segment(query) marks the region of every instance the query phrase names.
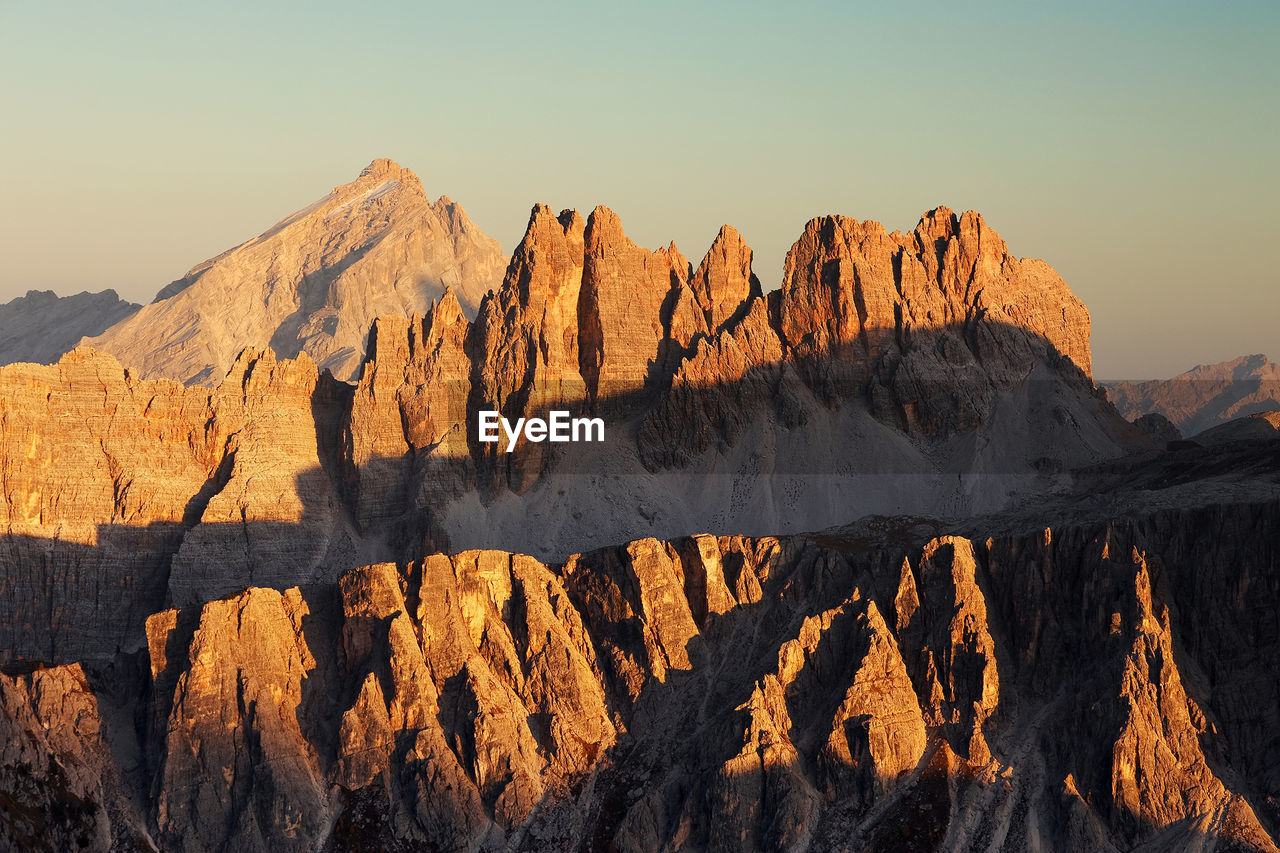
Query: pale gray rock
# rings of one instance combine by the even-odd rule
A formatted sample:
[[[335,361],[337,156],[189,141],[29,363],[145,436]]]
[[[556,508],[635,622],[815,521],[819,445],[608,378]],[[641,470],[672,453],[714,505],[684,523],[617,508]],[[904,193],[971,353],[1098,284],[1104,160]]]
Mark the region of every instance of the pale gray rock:
[[[371,163],[358,178],[286,218],[258,236],[198,266],[160,291],[155,300],[125,321],[84,342],[108,352],[145,377],[167,377],[191,384],[216,385],[227,373],[241,348],[270,348],[282,359],[305,353],[320,367],[347,381],[356,376],[364,356],[366,335],[377,316],[423,313],[451,286],[464,309],[473,315],[483,295],[500,282],[507,261],[497,242],[480,231],[459,205],[444,196],[431,202],[414,172],[382,158]]]

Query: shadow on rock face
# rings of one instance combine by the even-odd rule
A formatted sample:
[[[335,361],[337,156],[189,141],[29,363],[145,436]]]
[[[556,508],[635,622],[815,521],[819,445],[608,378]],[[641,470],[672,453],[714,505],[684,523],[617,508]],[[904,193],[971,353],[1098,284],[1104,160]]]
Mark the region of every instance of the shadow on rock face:
[[[13,803],[49,802],[52,780],[79,755],[85,827],[114,836],[141,828],[164,846],[197,835],[208,848],[283,847],[488,849],[509,846],[643,850],[680,844],[699,849],[886,849],[970,849],[994,843],[1116,849],[1207,841],[1274,850],[1277,645],[1274,617],[1280,595],[1272,570],[1280,502],[1160,510],[1038,528],[1028,521],[913,522],[888,519],[814,537],[649,539],[578,555],[560,567],[506,552],[476,551],[353,568],[336,583],[281,591],[259,588],[152,616],[147,625],[150,671],[91,665],[88,681],[51,682],[74,664],[3,678],[3,722],[43,770],[35,787],[0,776]],[[88,702],[75,723],[44,735],[77,696]],[[134,731],[93,721],[112,716],[140,721]]]

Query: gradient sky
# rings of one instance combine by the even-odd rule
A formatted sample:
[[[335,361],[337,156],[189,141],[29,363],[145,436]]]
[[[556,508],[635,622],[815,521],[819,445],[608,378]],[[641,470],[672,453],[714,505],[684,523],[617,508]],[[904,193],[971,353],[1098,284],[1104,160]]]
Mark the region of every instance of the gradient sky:
[[[765,289],[778,286],[785,252],[812,216],[837,212],[906,229],[937,204],[981,211],[1017,254],[1043,257],[1059,271],[1092,312],[1095,373],[1100,378],[1163,376],[1255,351],[1280,359],[1280,281],[1274,256],[1280,179],[1280,3],[1080,2],[1033,8],[1026,3],[523,3],[517,4],[313,3],[308,11],[280,3],[20,3],[0,0],[0,301],[34,288],[69,293],[108,288],[141,302],[198,262],[246,239],[387,155],[418,172],[431,195],[448,194],[510,252],[535,201],[587,211],[600,202],[617,210],[631,239],[652,248],[673,239],[696,264],[723,222],[733,223],[753,246]]]

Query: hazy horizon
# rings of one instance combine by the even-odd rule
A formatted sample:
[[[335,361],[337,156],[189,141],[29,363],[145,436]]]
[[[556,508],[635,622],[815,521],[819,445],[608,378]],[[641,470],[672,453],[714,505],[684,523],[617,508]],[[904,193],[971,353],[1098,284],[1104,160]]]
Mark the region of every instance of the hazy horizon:
[[[430,196],[449,195],[510,253],[535,202],[588,211],[598,203],[616,210],[632,240],[652,248],[673,241],[696,264],[724,222],[734,225],[756,251],[756,271],[767,289],[779,285],[784,254],[811,217],[837,212],[906,230],[936,205],[979,210],[1019,256],[1041,257],[1056,268],[1092,314],[1095,374],[1101,379],[1162,377],[1254,352],[1280,356],[1280,280],[1270,255],[1272,198],[1279,184],[1280,8],[1264,2],[1201,8],[1188,4],[1075,5],[1070,11],[926,4],[907,11],[822,4],[786,9],[750,4],[625,8],[511,6],[498,13],[384,2],[356,12],[335,4],[318,4],[304,16],[280,6],[237,4],[179,11],[159,4],[131,3],[110,8],[74,3],[52,8],[0,5],[4,111],[10,126],[1,141],[5,266],[0,275],[0,302],[34,289],[69,293],[110,289],[141,303],[192,266],[257,234],[385,155],[418,172]]]

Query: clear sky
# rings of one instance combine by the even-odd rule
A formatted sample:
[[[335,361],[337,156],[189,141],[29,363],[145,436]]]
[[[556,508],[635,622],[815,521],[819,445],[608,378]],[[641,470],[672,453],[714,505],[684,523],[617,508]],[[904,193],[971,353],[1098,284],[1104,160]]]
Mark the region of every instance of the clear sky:
[[[386,155],[417,171],[431,195],[448,194],[510,252],[535,201],[587,211],[600,202],[617,210],[631,238],[652,248],[673,239],[696,264],[723,222],[733,223],[757,250],[757,271],[767,289],[778,286],[785,252],[812,216],[837,212],[905,229],[937,204],[981,211],[1017,254],[1042,257],[1055,266],[1091,310],[1098,378],[1162,376],[1254,351],[1280,360],[1280,279],[1276,263],[1280,162],[1280,2],[885,3],[318,3],[0,2],[0,301],[37,287],[66,293],[110,287],[139,302],[203,259],[241,242]]]

